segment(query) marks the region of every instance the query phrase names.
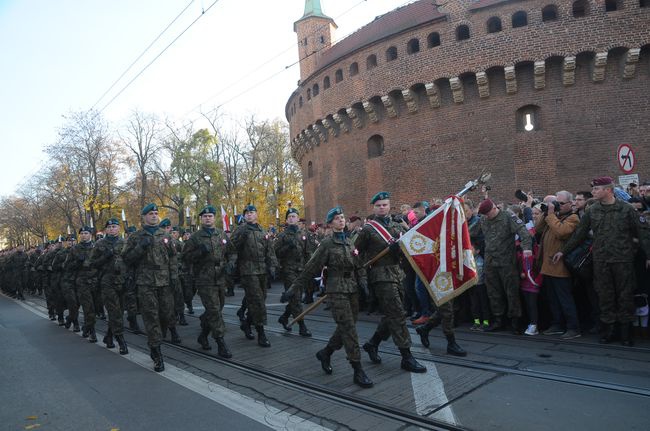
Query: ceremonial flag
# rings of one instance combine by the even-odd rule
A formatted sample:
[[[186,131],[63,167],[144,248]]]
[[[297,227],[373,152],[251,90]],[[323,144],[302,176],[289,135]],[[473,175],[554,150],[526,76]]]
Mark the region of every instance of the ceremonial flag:
[[[455,195],[447,198],[444,204],[430,214],[400,238],[400,246],[414,269],[427,288],[436,305],[440,305],[459,295],[477,282],[477,270],[461,199]]]
[[[228,231],[230,230],[230,225],[228,217],[226,212],[223,207],[223,205],[221,205],[221,214],[223,230]]]

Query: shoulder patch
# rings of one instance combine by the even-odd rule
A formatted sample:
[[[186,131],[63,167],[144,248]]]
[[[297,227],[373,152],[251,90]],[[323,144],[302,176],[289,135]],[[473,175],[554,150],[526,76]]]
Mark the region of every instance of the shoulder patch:
[[[639,216],[639,221],[643,224],[645,224],[647,221],[646,217],[642,215]]]

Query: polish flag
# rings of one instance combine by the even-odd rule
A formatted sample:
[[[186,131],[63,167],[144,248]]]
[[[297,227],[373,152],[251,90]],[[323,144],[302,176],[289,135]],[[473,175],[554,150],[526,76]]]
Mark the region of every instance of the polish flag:
[[[229,231],[230,229],[230,225],[228,216],[222,205],[221,206],[221,214],[223,230],[225,231]]]

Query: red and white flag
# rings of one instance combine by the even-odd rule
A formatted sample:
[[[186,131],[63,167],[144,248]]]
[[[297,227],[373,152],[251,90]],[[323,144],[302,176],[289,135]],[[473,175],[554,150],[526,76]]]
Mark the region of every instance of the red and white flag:
[[[225,231],[229,231],[230,229],[230,225],[228,216],[222,205],[221,206],[221,214],[223,230]]]
[[[462,205],[462,200],[456,196],[449,196],[443,205],[430,214],[400,238],[400,246],[416,272],[427,288],[436,305],[440,305],[459,295],[477,282],[477,269],[473,255],[469,232]]]

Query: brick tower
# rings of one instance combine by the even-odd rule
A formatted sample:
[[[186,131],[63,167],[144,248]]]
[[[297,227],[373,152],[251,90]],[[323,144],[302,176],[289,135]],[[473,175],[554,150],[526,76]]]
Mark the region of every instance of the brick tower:
[[[294,30],[297,34],[299,52],[300,70],[300,77],[301,81],[307,79],[316,69],[316,64],[321,52],[328,49],[332,44],[334,36],[334,32],[337,26],[333,19],[323,14],[319,0],[305,0],[305,7],[303,16],[294,23]]]

